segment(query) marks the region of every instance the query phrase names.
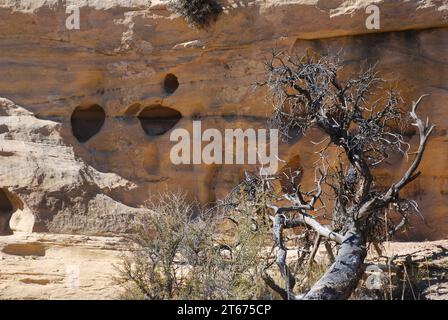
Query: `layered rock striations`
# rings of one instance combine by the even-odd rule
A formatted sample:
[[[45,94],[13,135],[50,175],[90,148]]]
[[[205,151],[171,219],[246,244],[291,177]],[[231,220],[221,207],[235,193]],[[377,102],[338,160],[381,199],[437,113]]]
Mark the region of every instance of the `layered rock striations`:
[[[185,190],[205,204],[219,199],[238,182],[247,166],[235,165],[174,165],[170,159],[170,132],[177,127],[192,131],[192,120],[201,120],[203,128],[215,128],[222,131],[226,128],[264,128],[270,112],[263,89],[254,91],[254,84],[263,78],[264,62],[273,48],[303,54],[309,47],[320,54],[341,52],[347,75],[376,62],[385,78],[390,79],[401,92],[406,106],[423,94],[429,94],[421,109],[437,126],[422,164],[422,176],[411,184],[406,192],[418,201],[427,221],[410,230],[409,237],[414,240],[446,238],[448,231],[448,86],[448,1],[355,1],[351,0],[223,1],[224,11],[216,23],[207,30],[193,30],[181,18],[168,10],[164,1],[130,0],[76,0],[64,2],[53,0],[25,1],[0,0],[0,167],[0,233],[43,231],[52,230],[69,233],[118,233],[128,231],[128,222],[150,196],[164,190]],[[306,169],[316,157],[310,139],[318,141],[320,133],[312,131],[305,139],[296,139],[280,146],[280,158],[303,169],[303,184],[311,183],[313,172]],[[379,169],[380,183],[388,186],[406,168],[406,157],[396,157],[393,165]],[[372,3],[380,8],[380,30],[366,29],[367,8]],[[80,29],[67,30],[66,20],[72,12],[66,6],[80,8]]]

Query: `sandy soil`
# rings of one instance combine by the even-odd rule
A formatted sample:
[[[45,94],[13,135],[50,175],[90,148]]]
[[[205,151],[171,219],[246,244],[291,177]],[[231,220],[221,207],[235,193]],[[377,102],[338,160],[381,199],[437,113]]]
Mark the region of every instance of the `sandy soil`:
[[[0,236],[0,299],[119,299],[122,289],[114,283],[113,277],[117,275],[116,266],[125,247],[125,241],[118,237],[100,237],[73,235],[39,234],[24,235]],[[439,241],[414,243],[408,242],[392,242],[384,244],[383,255],[392,256],[396,255],[396,261],[408,259],[422,271],[420,277],[414,287],[417,299],[448,299],[448,240]],[[369,259],[373,258],[376,254],[371,252]]]
[[[123,249],[123,243],[121,238],[109,237],[99,237],[68,235],[40,234],[18,235],[0,237],[0,299],[114,299],[120,297],[120,287],[116,286],[112,279],[116,272],[115,266],[119,261],[119,257]]]

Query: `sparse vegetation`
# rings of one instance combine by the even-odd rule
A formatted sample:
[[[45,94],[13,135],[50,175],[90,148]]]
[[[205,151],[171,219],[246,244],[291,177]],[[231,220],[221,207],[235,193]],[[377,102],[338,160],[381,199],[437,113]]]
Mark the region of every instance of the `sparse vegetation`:
[[[168,3],[168,8],[174,12],[182,16],[190,26],[199,29],[205,29],[218,19],[219,16],[222,11],[222,8],[219,3],[215,0],[170,0]]]
[[[120,277],[116,280],[126,288],[124,298],[137,299],[249,299],[266,298],[267,291],[261,276],[262,261],[261,257],[265,255],[265,239],[262,232],[250,227],[251,221],[243,216],[233,218],[232,222],[214,210],[202,210],[193,202],[187,201],[185,195],[180,193],[165,193],[148,204],[148,212],[137,217],[135,221],[135,233],[131,238],[133,245],[129,254],[124,255],[119,269]],[[220,232],[228,223],[235,226],[226,234]]]

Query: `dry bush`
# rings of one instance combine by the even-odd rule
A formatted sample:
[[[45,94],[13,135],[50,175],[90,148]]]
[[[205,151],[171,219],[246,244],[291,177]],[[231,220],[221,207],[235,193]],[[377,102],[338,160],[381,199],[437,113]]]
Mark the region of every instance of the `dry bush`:
[[[272,189],[281,189],[281,185],[276,177],[261,177],[256,173],[246,172],[244,180],[229,193],[222,203],[231,220],[243,216],[251,223],[246,228],[256,228],[265,240],[264,254],[258,256],[263,280],[271,290],[270,295],[287,299],[291,298],[287,292],[283,295],[278,293],[285,287],[293,287],[298,294],[302,294],[308,291],[322,276],[328,267],[328,259],[317,258],[312,246],[315,239],[310,229],[305,232],[306,237],[298,237],[297,230],[289,229],[284,229],[284,246],[291,251],[297,251],[294,255],[290,254],[288,261],[288,267],[284,270],[284,274],[279,270],[276,243],[272,241],[273,225],[273,217],[268,204],[276,199]],[[293,250],[299,243],[302,248],[298,250]]]
[[[120,277],[116,280],[127,290],[123,298],[134,299],[250,299],[269,298],[265,285],[261,277],[262,271],[262,256],[265,251],[265,239],[263,233],[251,227],[252,222],[245,216],[232,217],[232,229],[226,236],[219,232],[227,219],[226,215],[218,214],[216,210],[200,210],[196,204],[188,201],[183,193],[164,193],[148,204],[148,213],[139,215],[135,221],[135,234],[131,236],[132,244],[128,254],[124,255],[119,268]]]
[[[192,27],[200,29],[204,29],[210,26],[210,24],[216,21],[222,11],[222,8],[216,0],[170,0],[168,3],[168,8],[174,12],[181,15],[186,21]]]

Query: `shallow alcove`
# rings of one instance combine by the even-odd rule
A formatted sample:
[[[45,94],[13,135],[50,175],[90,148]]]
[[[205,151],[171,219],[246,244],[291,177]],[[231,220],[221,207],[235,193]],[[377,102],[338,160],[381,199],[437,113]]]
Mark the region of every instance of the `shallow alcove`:
[[[2,189],[0,189],[0,235],[8,235],[12,234],[12,230],[10,229],[9,222],[13,213],[14,210],[13,205],[8,197],[6,192]]]
[[[74,111],[71,117],[72,132],[79,142],[86,142],[92,137],[100,131],[105,121],[106,115],[104,109],[100,106],[95,104],[88,107],[77,107]]]
[[[45,256],[46,252],[46,250],[45,246],[39,243],[35,242],[33,243],[19,243],[9,244],[5,246],[2,250],[2,252],[9,255],[24,256]]]
[[[151,143],[147,148],[147,149],[144,154],[143,165],[144,170],[150,175],[158,175],[160,171],[160,163],[159,152],[158,148],[157,143]]]
[[[7,125],[2,124],[1,126],[0,124],[0,134],[6,133],[9,132],[9,129]]]
[[[146,134],[150,136],[154,136],[161,135],[165,133],[175,126],[182,117],[180,112],[171,108],[165,107],[161,105],[155,105],[144,108],[139,114],[138,117],[140,121],[142,127]]]
[[[165,76],[164,83],[164,89],[166,93],[171,94],[175,92],[178,88],[179,87],[179,83],[178,79],[175,75],[170,73]]]

